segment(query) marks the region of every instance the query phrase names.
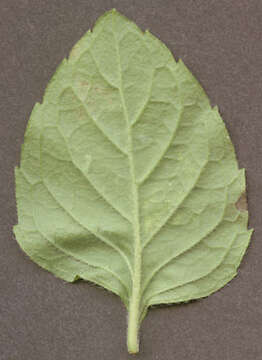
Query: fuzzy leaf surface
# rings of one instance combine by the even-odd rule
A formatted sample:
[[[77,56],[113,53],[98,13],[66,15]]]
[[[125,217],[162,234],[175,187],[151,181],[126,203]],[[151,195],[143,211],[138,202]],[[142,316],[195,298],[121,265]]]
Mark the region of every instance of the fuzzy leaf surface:
[[[217,108],[212,108],[204,91],[182,61],[176,62],[168,49],[155,37],[148,32],[142,33],[137,26],[114,10],[99,18],[92,32],[88,32],[74,47],[69,57],[62,62],[46,89],[42,104],[36,104],[30,118],[22,151],[20,167],[16,169],[16,192],[18,212],[18,224],[14,229],[17,241],[32,260],[62,279],[71,282],[79,278],[93,282],[119,295],[129,311],[129,332],[133,333],[128,340],[130,353],[137,351],[134,338],[149,306],[162,303],[177,303],[207,296],[222,287],[234,277],[249,242],[251,230],[247,230],[247,210],[234,206],[245,191],[245,170],[239,170],[233,146]]]

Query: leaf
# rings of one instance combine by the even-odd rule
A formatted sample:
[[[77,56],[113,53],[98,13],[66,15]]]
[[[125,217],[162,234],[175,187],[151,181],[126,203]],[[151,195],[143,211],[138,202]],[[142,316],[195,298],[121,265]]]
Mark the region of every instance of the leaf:
[[[235,276],[242,257],[248,245],[252,230],[247,230],[248,213],[243,206],[235,206],[245,189],[245,170],[239,170],[232,143],[217,108],[211,108],[206,94],[181,60],[176,62],[167,48],[155,37],[148,32],[142,33],[137,26],[114,10],[107,13],[98,20],[92,32],[88,32],[74,47],[69,58],[62,62],[48,86],[42,104],[35,104],[26,132],[20,167],[16,169],[16,192],[18,212],[18,224],[14,229],[17,240],[24,251],[38,264],[64,280],[72,282],[79,278],[93,282],[119,295],[128,310],[128,348],[131,353],[138,352],[138,329],[150,305],[183,302],[207,296],[222,287]]]

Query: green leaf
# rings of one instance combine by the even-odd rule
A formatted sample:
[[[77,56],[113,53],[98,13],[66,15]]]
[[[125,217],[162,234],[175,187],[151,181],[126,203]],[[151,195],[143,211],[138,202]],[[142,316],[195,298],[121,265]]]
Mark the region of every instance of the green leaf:
[[[239,198],[245,191],[245,170],[239,170],[233,146],[217,108],[212,108],[204,91],[182,61],[176,62],[168,49],[155,37],[148,32],[142,33],[136,25],[114,10],[107,13],[98,20],[92,32],[88,32],[74,47],[68,59],[63,61],[47,87],[42,104],[35,104],[26,132],[20,167],[16,169],[16,192],[18,212],[18,224],[14,229],[17,240],[24,251],[38,264],[64,280],[72,282],[79,278],[93,282],[119,295],[128,310],[128,348],[131,353],[138,352],[138,330],[148,308],[154,304],[183,302],[207,296],[222,287],[235,276],[242,257],[248,245],[252,231],[247,229],[248,214]]]

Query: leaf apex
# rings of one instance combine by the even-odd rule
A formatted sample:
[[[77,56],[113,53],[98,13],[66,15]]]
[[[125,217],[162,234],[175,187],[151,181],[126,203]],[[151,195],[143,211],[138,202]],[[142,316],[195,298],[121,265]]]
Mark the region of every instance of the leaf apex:
[[[113,8],[107,11],[103,14],[97,18],[92,28],[91,32],[94,33],[97,27],[98,28],[100,24],[101,25],[106,18],[112,18],[118,16],[122,16],[124,17],[121,13],[116,10],[116,8]]]
[[[118,15],[123,16],[116,8],[113,8],[107,11],[102,15],[99,17],[97,21],[101,18],[103,18],[107,16],[117,16],[115,15],[120,16]]]

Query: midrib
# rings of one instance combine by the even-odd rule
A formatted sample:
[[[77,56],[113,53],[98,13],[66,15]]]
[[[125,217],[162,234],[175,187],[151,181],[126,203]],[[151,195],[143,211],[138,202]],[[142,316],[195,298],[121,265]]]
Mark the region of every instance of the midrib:
[[[128,348],[133,352],[138,352],[138,336],[140,313],[141,284],[141,270],[142,260],[141,245],[140,232],[139,209],[139,203],[138,186],[135,175],[135,170],[133,153],[132,130],[129,119],[122,86],[122,69],[120,56],[118,42],[115,36],[115,28],[113,30],[116,46],[116,50],[118,59],[119,73],[119,82],[120,80],[119,90],[121,101],[127,128],[127,154],[129,162],[130,171],[132,187],[133,211],[132,222],[134,233],[134,263],[132,287],[132,292],[129,304],[128,329]]]

